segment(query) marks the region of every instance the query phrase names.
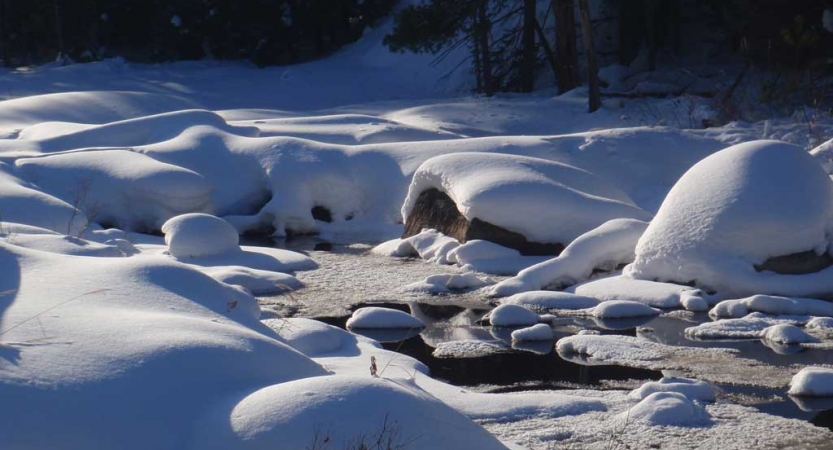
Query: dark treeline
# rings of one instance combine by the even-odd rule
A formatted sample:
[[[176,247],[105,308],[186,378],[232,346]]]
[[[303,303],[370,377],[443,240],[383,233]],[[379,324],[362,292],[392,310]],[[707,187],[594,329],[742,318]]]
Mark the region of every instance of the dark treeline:
[[[365,29],[389,13],[396,0],[0,0],[0,58],[6,66],[40,63],[53,60],[59,55],[82,61],[121,56],[133,61],[152,62],[206,58],[251,60],[259,65],[288,64],[323,56],[360,37]]]
[[[578,84],[578,49],[592,42],[583,42],[584,34],[599,28],[613,30],[615,50],[606,54],[606,63],[630,64],[644,51],[647,55],[649,70],[654,70],[661,52],[675,59],[687,57],[686,52],[704,54],[703,49],[712,49],[712,56],[737,54],[751,64],[777,71],[830,71],[833,54],[833,33],[823,28],[824,9],[833,8],[833,0],[603,0],[590,3],[578,0],[428,0],[423,3],[407,7],[397,14],[395,28],[386,41],[392,50],[436,53],[446,48],[464,45],[470,49],[472,70],[477,76],[477,89],[487,95],[499,91],[531,91],[534,78],[534,68],[551,69],[562,93]],[[592,27],[582,26],[582,9],[586,11]],[[591,66],[591,61],[581,62],[582,67]]]

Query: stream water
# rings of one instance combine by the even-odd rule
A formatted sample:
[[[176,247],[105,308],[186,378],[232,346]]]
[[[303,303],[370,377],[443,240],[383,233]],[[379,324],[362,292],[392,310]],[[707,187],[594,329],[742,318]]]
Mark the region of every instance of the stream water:
[[[777,369],[781,377],[806,365],[833,364],[833,350],[808,349],[786,354],[776,352],[756,340],[736,341],[696,341],[685,338],[684,329],[710,320],[707,315],[666,315],[645,319],[609,321],[570,317],[560,318],[553,325],[556,341],[513,347],[510,338],[511,330],[482,326],[478,320],[494,306],[488,298],[476,291],[440,296],[402,291],[402,287],[437,273],[460,273],[459,269],[418,260],[382,257],[369,254],[370,245],[360,243],[347,245],[326,243],[313,238],[276,242],[278,246],[307,254],[319,263],[319,269],[295,274],[307,286],[289,296],[262,297],[260,301],[263,309],[272,309],[285,316],[314,318],[343,328],[352,311],[366,305],[385,306],[409,312],[424,321],[427,327],[419,333],[405,331],[361,332],[381,342],[385,348],[416,358],[427,366],[435,378],[482,392],[502,392],[549,389],[633,389],[646,381],[679,374],[673,370],[652,370],[614,365],[587,364],[579,359],[563,359],[554,349],[557,339],[574,334],[583,329],[594,330],[602,334],[640,335],[658,343],[687,347],[736,349],[745,361],[744,369],[734,378],[730,375],[731,358],[725,366],[730,382],[710,382],[718,388],[719,400],[748,405],[770,414],[809,421],[816,425],[833,429],[833,400],[804,401],[788,397],[786,386],[773,387],[767,378]],[[440,344],[455,341],[479,341],[490,344],[491,351],[476,355],[434,356],[434,349]],[[697,379],[697,362],[683,374]],[[704,374],[715,367],[703,367]]]

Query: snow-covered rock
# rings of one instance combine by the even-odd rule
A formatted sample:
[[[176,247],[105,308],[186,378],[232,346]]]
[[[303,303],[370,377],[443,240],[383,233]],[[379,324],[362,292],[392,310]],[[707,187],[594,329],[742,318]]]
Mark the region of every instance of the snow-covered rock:
[[[478,289],[494,282],[488,279],[483,279],[471,273],[465,273],[463,274],[442,274],[432,275],[420,282],[412,283],[403,287],[403,290],[407,292],[422,292],[436,294],[440,294],[469,289]]]
[[[550,341],[554,339],[554,335],[551,327],[546,324],[537,324],[530,327],[514,330],[511,334],[512,341]]]
[[[726,300],[719,303],[709,312],[712,317],[728,317],[737,318],[746,316],[750,312],[759,312],[771,315],[803,315],[833,317],[833,302],[808,298],[793,298],[765,295],[756,295],[747,298],[732,300]]]
[[[699,289],[694,289],[687,286],[644,280],[640,280],[620,275],[615,275],[588,281],[568,288],[567,292],[596,298],[602,301],[615,300],[625,300],[642,303],[651,307],[668,309],[673,308],[678,308],[682,305],[683,299],[692,298],[702,298],[703,294]]]
[[[787,324],[794,325],[801,322],[792,319],[788,316],[781,318],[776,318],[758,313],[752,313],[742,318],[732,319],[724,319],[713,322],[708,322],[692,327],[686,328],[685,335],[690,338],[697,339],[757,339],[761,337],[763,331],[772,326],[783,324]]]
[[[239,241],[239,236],[236,229],[224,220],[208,214],[190,213],[174,217],[165,222],[161,230],[165,235],[165,241],[171,255],[177,258],[193,258],[207,256],[214,256],[240,252]]]
[[[425,324],[419,319],[405,312],[389,308],[375,307],[364,307],[355,311],[345,325],[350,329],[377,329],[400,328],[424,328]]]
[[[286,293],[302,288],[303,284],[298,279],[291,275],[277,272],[261,270],[238,266],[218,266],[216,267],[200,267],[200,270],[215,279],[224,283],[239,286],[244,288],[254,295],[264,295]]]
[[[448,260],[463,266],[478,261],[512,258],[516,258],[521,256],[517,250],[509,248],[484,240],[471,240],[451,250],[448,254]]]
[[[510,304],[519,305],[536,311],[557,310],[575,310],[592,308],[599,304],[599,300],[595,298],[557,291],[531,291],[510,296],[501,300],[501,304]]]
[[[490,311],[488,316],[491,326],[506,327],[529,326],[536,324],[540,321],[540,316],[533,311],[522,306],[511,304],[503,304]]]
[[[755,141],[734,146],[709,156],[690,169],[671,190],[637,246],[635,261],[624,272],[634,278],[668,280],[686,283],[693,281],[698,285],[726,293],[745,294],[761,293],[792,296],[811,296],[833,292],[832,268],[806,275],[782,275],[770,272],[759,272],[754,268],[769,259],[811,251],[821,254],[828,251],[829,235],[833,227],[833,184],[817,160],[800,147],[776,141]]]
[[[769,342],[780,345],[789,345],[813,342],[818,342],[818,339],[811,336],[795,325],[789,324],[778,324],[766,328],[761,333],[761,338]]]
[[[633,260],[636,243],[648,225],[645,221],[631,219],[613,219],[581,235],[568,245],[558,257],[535,265],[521,271],[516,277],[503,281],[495,286],[493,294],[497,296],[506,296],[522,292],[540,289],[550,285],[570,285],[586,280],[598,268],[610,270],[615,269],[618,265],[631,262]]]
[[[652,316],[660,314],[659,310],[638,302],[623,300],[609,300],[600,303],[592,309],[592,315],[597,318],[603,319],[626,318]]]
[[[788,393],[793,396],[818,397],[826,397],[833,396],[833,369],[824,367],[805,367],[794,376],[791,381]]]
[[[675,392],[656,392],[649,395],[627,411],[617,416],[620,421],[642,422],[656,426],[673,426],[690,427],[705,426],[711,424],[711,418],[707,411],[682,394]]]
[[[637,400],[642,400],[654,393],[659,392],[675,392],[683,395],[690,400],[702,402],[714,402],[716,399],[714,388],[709,384],[702,381],[685,378],[665,377],[655,382],[647,382],[640,387],[634,390],[629,394],[629,398]]]
[[[435,157],[424,162],[415,173],[402,209],[403,220],[407,222],[420,194],[430,189],[436,189],[447,194],[457,206],[460,213],[469,221],[477,219],[519,234],[531,242],[567,244],[583,233],[613,218],[627,218],[648,219],[650,215],[636,206],[625,193],[611,183],[586,171],[564,164],[533,158],[502,154],[457,153]]]
[[[805,326],[806,329],[815,330],[820,330],[824,331],[833,330],[833,317],[816,317],[807,322]]]

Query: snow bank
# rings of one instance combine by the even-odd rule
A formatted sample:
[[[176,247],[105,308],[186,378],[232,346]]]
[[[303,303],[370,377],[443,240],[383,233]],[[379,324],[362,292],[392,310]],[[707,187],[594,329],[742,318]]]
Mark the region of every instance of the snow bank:
[[[349,333],[343,330],[316,320],[301,318],[279,318],[266,320],[262,322],[279,334],[286,343],[305,355],[312,357],[319,356],[335,352],[343,348],[352,337]]]
[[[239,252],[239,236],[236,229],[223,219],[207,214],[192,213],[177,216],[170,219],[163,224],[161,230],[165,235],[165,242],[171,255],[177,258],[189,258],[220,255]]]
[[[788,394],[801,397],[826,397],[833,396],[833,369],[822,367],[805,367],[794,376],[790,383],[790,387]]]
[[[139,153],[125,150],[96,150],[82,152],[53,155],[37,158],[23,158],[15,161],[16,166],[26,180],[36,184],[46,192],[79,207],[87,217],[94,217],[97,222],[113,223],[126,230],[158,230],[162,223],[174,216],[185,213],[206,211],[211,208],[211,187],[201,175],[180,167],[160,162]]]
[[[0,162],[0,224],[9,222],[34,226],[74,236],[80,233],[87,225],[86,217],[81,213],[77,213],[75,208],[70,204],[53,196],[43,192],[35,186],[22,180],[13,174],[14,168],[5,163]],[[8,232],[5,230],[0,233]]]
[[[389,308],[375,307],[363,307],[354,312],[346,324],[347,328],[354,329],[362,329],[366,328],[371,329],[404,328],[424,328],[425,324],[419,319],[405,312]]]
[[[549,310],[575,310],[593,308],[601,302],[596,298],[556,291],[531,291],[510,296],[501,300],[501,304],[510,304],[522,306],[529,309],[542,312]]]
[[[592,315],[597,318],[603,319],[624,318],[652,316],[660,314],[659,310],[638,302],[623,300],[608,300],[600,303],[592,309]]]
[[[598,361],[612,360],[621,361],[650,361],[662,358],[662,353],[653,350],[654,344],[643,339],[623,336],[615,336],[583,334],[566,337],[559,340],[556,347],[559,355],[578,355],[588,357]]]
[[[767,316],[759,313],[753,313],[742,318],[734,319],[725,319],[712,322],[708,322],[692,327],[686,328],[685,335],[690,338],[699,339],[756,339],[760,338],[763,331],[770,327],[781,324],[799,324],[801,322],[787,316],[779,318]]]
[[[698,298],[702,299],[703,294],[700,290],[675,284],[633,279],[626,276],[617,275],[596,279],[568,288],[567,291],[576,294],[596,298],[602,301],[615,300],[627,300],[642,303],[652,307],[669,309],[678,308],[683,305],[683,301],[690,301],[689,299]]]
[[[691,168],[674,186],[637,246],[635,262],[625,270],[633,278],[671,280],[684,283],[695,281],[698,285],[726,293],[743,294],[762,293],[792,296],[813,296],[833,291],[831,269],[808,275],[781,275],[769,272],[757,272],[754,267],[770,258],[810,251],[820,254],[828,251],[833,211],[833,183],[815,158],[799,147],[775,141],[757,141],[737,145],[711,155]]]
[[[507,327],[528,326],[536,324],[540,321],[540,316],[533,311],[522,306],[511,304],[503,304],[491,310],[488,316],[491,326],[502,327]]]
[[[101,244],[74,237],[49,234],[13,234],[12,236],[5,239],[7,243],[20,247],[38,250],[57,254],[94,257],[122,257],[127,255],[120,250],[118,246]]]
[[[402,217],[406,222],[421,192],[434,188],[446,193],[456,204],[459,211],[470,221],[476,218],[520,234],[533,242],[566,244],[585,232],[613,218],[650,218],[649,214],[637,207],[627,195],[611,183],[586,171],[564,164],[533,158],[502,154],[458,153],[434,157],[424,162],[415,173],[402,209]]]
[[[684,395],[676,392],[656,392],[647,396],[636,405],[617,417],[620,421],[629,422],[644,422],[656,426],[671,426],[694,427],[711,425],[711,417],[705,409],[693,402]]]
[[[225,408],[209,411],[193,431],[195,449],[266,449],[286,448],[291,449],[314,448],[331,444],[338,448],[356,445],[360,447],[369,446],[378,441],[417,450],[477,448],[487,450],[507,449],[496,438],[466,417],[414,385],[388,379],[336,375],[304,379],[270,386],[230,402]]]
[[[803,315],[833,317],[833,303],[822,300],[806,298],[792,298],[764,295],[757,295],[735,300],[726,300],[719,303],[709,312],[710,316],[722,318],[727,317],[738,318],[743,317],[752,312],[758,312],[773,315]]]
[[[642,400],[646,398],[650,395],[659,392],[673,392],[684,395],[688,400],[703,402],[716,402],[715,390],[710,384],[697,380],[685,378],[665,377],[655,382],[648,382],[631,392],[627,397],[637,400]]]
[[[630,219],[613,219],[581,235],[568,245],[558,257],[522,270],[516,277],[503,281],[494,287],[494,296],[506,296],[522,292],[540,289],[549,285],[571,285],[585,280],[590,277],[594,269],[600,268],[610,270],[614,269],[621,264],[628,263],[633,260],[636,243],[648,225],[645,221]]]
[[[530,327],[514,330],[511,334],[511,339],[513,342],[532,341],[550,341],[554,339],[554,335],[551,327],[546,324],[537,324]]]
[[[503,259],[520,257],[522,255],[517,250],[501,246],[492,242],[483,240],[471,240],[449,251],[448,256],[448,260],[456,263],[462,266],[478,261]]]

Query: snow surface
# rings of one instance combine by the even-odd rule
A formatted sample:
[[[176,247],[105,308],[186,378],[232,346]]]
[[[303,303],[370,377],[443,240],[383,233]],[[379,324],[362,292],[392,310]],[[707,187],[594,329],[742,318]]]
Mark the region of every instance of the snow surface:
[[[613,300],[625,300],[643,303],[652,307],[669,309],[683,307],[683,300],[691,298],[702,298],[702,291],[685,286],[668,283],[634,279],[624,275],[616,275],[592,280],[570,287],[566,291],[576,294],[596,298],[602,301]]]
[[[716,396],[714,388],[707,383],[693,379],[668,377],[665,377],[655,382],[648,382],[644,384],[630,393],[628,397],[638,400],[642,400],[646,398],[650,395],[659,392],[674,392],[683,395],[690,400],[701,402],[716,402]]]
[[[471,273],[465,273],[463,274],[438,274],[429,276],[422,281],[409,284],[403,287],[403,291],[410,292],[422,292],[434,294],[443,294],[468,289],[478,289],[493,283],[488,279],[483,279]]]
[[[513,342],[530,341],[550,341],[554,339],[552,328],[546,324],[537,324],[530,327],[514,330],[511,334],[511,339]]]
[[[683,394],[675,392],[655,392],[646,397],[633,407],[618,416],[621,421],[628,422],[632,421],[639,422],[645,422],[657,426],[705,426],[711,424],[710,416],[704,408],[693,402]]]
[[[239,286],[244,288],[254,295],[265,295],[289,292],[300,289],[304,286],[298,279],[291,275],[277,272],[261,270],[238,266],[220,266],[218,267],[198,267],[202,272],[223,283]]]
[[[488,317],[491,325],[498,327],[507,327],[528,326],[536,324],[541,320],[540,316],[533,311],[522,306],[511,304],[503,304],[490,311]]]
[[[636,249],[636,260],[624,270],[627,275],[640,279],[660,279],[685,283],[693,281],[698,285],[727,294],[768,294],[792,296],[812,296],[832,292],[830,269],[808,275],[781,275],[769,272],[757,272],[753,266],[770,258],[808,251],[828,252],[828,236],[833,228],[833,183],[816,159],[798,146],[772,141],[756,141],[730,147],[706,158],[690,169],[677,183],[666,198],[656,216],[640,239]]]
[[[727,317],[738,318],[743,317],[752,312],[758,312],[773,315],[803,315],[833,317],[833,302],[808,298],[792,298],[764,295],[756,295],[750,297],[734,300],[726,300],[719,303],[710,311],[709,316],[723,318]]]
[[[565,292],[553,291],[531,291],[510,296],[501,300],[501,304],[508,304],[519,305],[529,309],[541,312],[552,310],[576,310],[592,308],[601,302],[596,298],[578,295]]]
[[[394,309],[378,307],[364,307],[355,311],[347,322],[346,326],[350,329],[363,329],[367,328],[372,329],[403,328],[424,328],[425,324],[417,318],[407,313]]]
[[[789,324],[778,324],[765,328],[761,333],[761,339],[780,345],[787,345],[800,344],[814,342],[818,342],[818,339],[811,336],[795,325]]]
[[[648,219],[650,214],[637,207],[630,197],[611,183],[586,171],[568,165],[540,159],[503,154],[482,154],[460,153],[435,157],[422,164],[415,173],[402,209],[403,221],[407,221],[420,194],[432,188],[445,192],[455,203],[460,213],[470,221],[476,218],[519,234],[534,242],[567,244],[580,235],[613,218]]]
[[[609,300],[600,303],[592,309],[592,315],[597,318],[604,319],[623,318],[653,316],[660,314],[660,310],[651,307],[639,302],[624,300]]]

